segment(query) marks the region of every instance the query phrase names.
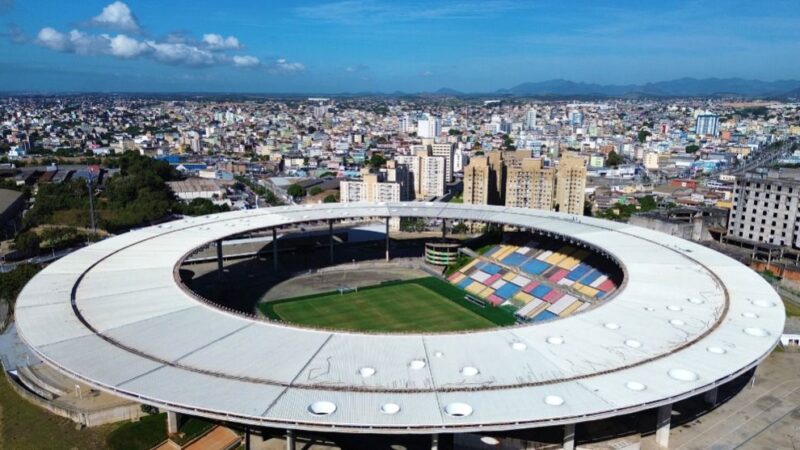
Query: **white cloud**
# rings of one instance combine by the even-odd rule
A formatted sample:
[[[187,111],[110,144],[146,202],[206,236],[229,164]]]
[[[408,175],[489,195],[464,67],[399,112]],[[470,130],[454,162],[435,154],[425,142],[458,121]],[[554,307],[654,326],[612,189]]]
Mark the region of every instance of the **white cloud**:
[[[275,74],[294,74],[304,72],[306,68],[305,65],[299,62],[290,62],[283,58],[279,58],[274,63],[269,66],[269,72]]]
[[[153,39],[141,40],[126,34],[94,34],[75,29],[68,32],[63,32],[51,27],[44,27],[39,32],[34,43],[55,51],[85,55],[104,55],[123,59],[146,58],[165,64],[193,67],[221,66],[226,65],[239,68],[251,68],[262,67],[272,74],[290,74],[302,72],[306,69],[302,63],[289,61],[281,58],[265,64],[256,56],[248,55],[231,55],[232,52],[244,48],[238,38],[214,33],[203,34],[200,42],[182,33],[173,33],[160,40]],[[98,26],[129,31],[133,33],[140,31],[139,24],[128,6],[120,1],[115,1],[104,8],[101,13],[83,26]]]
[[[243,67],[245,68],[256,67],[260,65],[260,61],[257,57],[251,56],[244,56],[236,55],[232,57],[233,65],[237,67]]]
[[[37,42],[41,45],[56,51],[65,51],[67,46],[67,40],[66,35],[50,27],[45,27],[40,30],[37,36]]]
[[[210,50],[233,50],[240,49],[241,45],[238,39],[233,36],[223,37],[222,35],[213,33],[203,35],[202,41]]]
[[[128,5],[120,1],[116,1],[103,8],[102,12],[90,20],[89,24],[96,26],[125,31],[134,32],[140,31],[140,27],[137,20],[128,6]]]
[[[166,43],[149,40],[145,42],[152,50],[153,57],[158,61],[169,64],[193,66],[210,66],[221,62],[214,54],[207,50],[183,43]]]
[[[110,53],[111,55],[123,58],[134,58],[148,51],[148,45],[128,36],[120,34],[110,39]]]

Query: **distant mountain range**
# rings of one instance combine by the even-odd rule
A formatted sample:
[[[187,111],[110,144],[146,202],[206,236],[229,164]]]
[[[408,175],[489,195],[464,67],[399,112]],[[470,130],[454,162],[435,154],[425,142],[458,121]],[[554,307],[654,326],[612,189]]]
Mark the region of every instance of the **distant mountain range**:
[[[556,79],[538,82],[526,82],[507,89],[501,89],[494,92],[479,94],[484,95],[494,94],[499,95],[557,97],[579,96],[584,97],[638,97],[649,96],[672,97],[701,96],[735,96],[758,97],[797,97],[800,92],[800,80],[781,80],[769,82],[760,80],[735,78],[709,78],[703,79],[682,78],[673,80],[642,84],[616,85],[607,85],[577,82],[563,79]],[[430,95],[478,95],[464,93],[448,88],[441,88]]]

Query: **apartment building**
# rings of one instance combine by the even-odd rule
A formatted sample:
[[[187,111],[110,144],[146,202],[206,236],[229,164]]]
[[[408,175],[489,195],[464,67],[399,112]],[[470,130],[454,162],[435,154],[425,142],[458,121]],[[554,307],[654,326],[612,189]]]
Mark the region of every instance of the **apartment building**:
[[[397,202],[401,201],[401,187],[399,183],[395,182],[380,182],[377,174],[364,174],[362,181],[340,181],[340,202]]]
[[[584,156],[566,153],[559,159],[558,168],[556,174],[556,203],[558,211],[571,214],[583,215],[584,209],[585,195],[588,159]]]
[[[736,177],[733,200],[727,227],[727,235],[737,238],[755,242],[786,246],[800,247],[800,222],[798,222],[798,212],[800,208],[800,169],[770,170],[766,173],[748,173]]]
[[[552,210],[554,206],[554,200],[556,172],[553,167],[545,166],[544,159],[525,158],[517,164],[507,168],[506,179],[506,190],[505,205],[511,207],[518,207],[545,210]]]

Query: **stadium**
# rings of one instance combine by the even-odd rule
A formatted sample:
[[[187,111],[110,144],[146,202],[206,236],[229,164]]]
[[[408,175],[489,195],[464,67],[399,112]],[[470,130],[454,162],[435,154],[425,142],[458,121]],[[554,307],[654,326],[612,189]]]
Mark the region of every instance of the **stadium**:
[[[535,448],[565,448],[631,433],[654,434],[657,445],[667,448],[670,426],[681,414],[700,414],[736,394],[778,342],[786,318],[779,297],[757,273],[720,253],[675,237],[621,223],[543,211],[488,206],[417,202],[389,204],[344,204],[280,207],[189,218],[130,232],[99,242],[51,264],[27,285],[17,300],[16,317],[19,336],[45,363],[93,387],[170,412],[170,428],[180,413],[214,419],[254,432],[283,434],[290,449],[296,436],[308,434],[358,442],[426,442],[427,448]],[[350,286],[261,305],[257,315],[246,314],[202,296],[183,281],[184,263],[201,249],[217,249],[219,283],[224,284],[222,241],[256,231],[272,233],[273,268],[278,269],[279,233],[293,227],[328,227],[331,262],[334,258],[334,224],[371,220],[386,222],[385,259],[391,260],[389,223],[396,218],[415,218],[443,223],[488,224],[510,236],[449,273],[367,287]],[[350,272],[362,271],[354,260]]]

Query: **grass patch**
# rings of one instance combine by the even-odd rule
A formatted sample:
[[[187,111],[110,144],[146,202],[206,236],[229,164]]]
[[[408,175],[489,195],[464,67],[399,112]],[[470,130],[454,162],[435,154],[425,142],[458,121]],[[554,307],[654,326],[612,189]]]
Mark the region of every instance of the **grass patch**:
[[[389,282],[374,286],[359,288],[358,292],[351,292],[343,295],[335,292],[299,297],[261,304],[260,309],[267,317],[292,323],[318,327],[343,329],[357,331],[433,332],[479,329],[516,323],[513,315],[503,310],[487,305],[484,309],[463,299],[466,292],[435,277],[426,277],[413,280]]]
[[[144,416],[137,422],[131,422],[125,423],[120,426],[109,435],[107,441],[107,448],[114,450],[139,450],[151,448],[163,441],[167,438],[166,419],[166,413]]]
[[[214,423],[197,417],[189,417],[183,421],[179,428],[181,435],[172,440],[179,444],[183,445],[201,435],[210,429],[215,425]]]
[[[108,425],[76,430],[75,423],[70,420],[50,413],[30,403],[21,397],[14,391],[5,377],[0,377],[0,425],[0,449],[33,450],[90,449],[105,448],[106,437],[117,425]]]
[[[783,302],[786,311],[786,315],[790,317],[800,317],[800,306],[797,305],[791,302],[784,299]]]

